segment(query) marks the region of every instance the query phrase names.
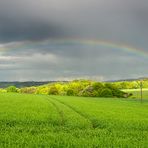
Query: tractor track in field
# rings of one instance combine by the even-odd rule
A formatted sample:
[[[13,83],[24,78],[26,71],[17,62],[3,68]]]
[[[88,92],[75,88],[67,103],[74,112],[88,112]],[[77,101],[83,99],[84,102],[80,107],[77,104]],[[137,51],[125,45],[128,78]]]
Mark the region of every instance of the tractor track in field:
[[[77,110],[73,107],[61,101],[60,101],[57,99],[53,97],[49,96],[49,98],[52,98],[50,99],[55,100],[60,103],[71,109],[73,111],[88,121],[89,121],[91,128],[95,129],[96,127],[93,123],[91,119],[89,119],[86,115],[81,112]]]
[[[60,125],[64,125],[65,123],[64,115],[63,111],[59,109],[59,108],[53,101],[49,100],[49,97],[45,96],[47,97],[45,97],[48,102],[49,102],[54,106],[58,113],[60,117]]]

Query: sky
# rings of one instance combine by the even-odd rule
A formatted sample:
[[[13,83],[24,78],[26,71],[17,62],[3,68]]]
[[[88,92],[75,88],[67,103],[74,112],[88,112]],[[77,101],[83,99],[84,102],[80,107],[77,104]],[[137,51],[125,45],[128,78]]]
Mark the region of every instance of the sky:
[[[148,77],[148,5],[148,0],[10,0],[0,0],[0,81],[35,81],[85,79],[91,79],[100,81],[144,77]]]

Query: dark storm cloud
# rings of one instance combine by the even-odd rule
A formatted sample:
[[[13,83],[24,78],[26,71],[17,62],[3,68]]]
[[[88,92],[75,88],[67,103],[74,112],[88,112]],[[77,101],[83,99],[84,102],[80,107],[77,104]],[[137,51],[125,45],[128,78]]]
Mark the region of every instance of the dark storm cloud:
[[[87,38],[93,38],[104,39],[121,42],[130,43],[134,44],[138,46],[137,41],[139,41],[139,44],[142,45],[143,40],[147,41],[146,37],[148,33],[147,29],[148,23],[148,8],[148,2],[143,0],[109,0],[111,1],[103,0],[65,0],[41,0],[43,1],[37,0],[0,0],[0,41],[23,40],[42,39],[51,37],[61,37],[65,36],[69,37],[73,36]]]
[[[43,19],[43,15],[41,15],[41,14],[43,10],[40,10],[40,6],[36,7],[36,1],[32,2],[34,3],[32,5],[31,2],[27,1],[25,3],[22,1],[14,0],[10,1],[6,0],[7,1],[0,1],[0,42],[6,42],[28,40],[41,40],[47,38],[54,38],[58,36],[59,37],[64,35],[63,29],[62,25],[60,25],[55,22],[50,17],[47,19]],[[50,11],[49,9],[49,13],[50,15]]]
[[[2,20],[1,18],[0,31],[0,41],[3,42],[17,41],[28,40],[40,40],[51,37],[53,38],[61,35],[62,30],[55,24],[50,23],[50,24],[43,22],[38,22],[33,21],[21,23],[16,21],[17,20]]]
[[[62,78],[91,77],[109,79],[125,78],[139,76],[144,76],[148,73],[147,68],[148,62],[147,58],[145,59],[141,56],[130,55],[118,49],[110,49],[106,47],[98,47],[69,42],[59,42],[55,43],[54,39],[64,38],[69,39],[74,38],[79,39],[89,39],[104,40],[123,45],[128,45],[138,49],[143,49],[144,51],[148,51],[148,0],[1,0],[0,5],[0,80],[44,80]]]

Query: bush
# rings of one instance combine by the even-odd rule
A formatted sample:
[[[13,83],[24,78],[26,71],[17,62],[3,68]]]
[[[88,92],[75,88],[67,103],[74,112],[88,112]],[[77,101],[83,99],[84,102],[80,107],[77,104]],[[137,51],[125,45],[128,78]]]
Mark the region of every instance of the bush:
[[[104,85],[103,84],[99,82],[95,82],[93,85],[93,89],[97,91],[100,89],[104,88]]]
[[[102,89],[101,93],[100,91],[100,96],[103,97],[113,97],[112,91],[108,88],[104,88],[106,89]]]
[[[35,87],[23,87],[25,88],[21,88],[20,91],[22,93],[35,94],[37,92],[37,88]]]
[[[108,83],[107,84],[106,82],[105,87],[111,90],[114,97],[120,97],[118,98],[127,97],[130,95],[118,89],[115,85]]]
[[[124,97],[126,93],[118,89],[112,89],[113,96],[119,97],[120,98]]]
[[[86,88],[79,93],[79,96],[89,97],[90,95],[92,98],[93,94],[93,87],[91,86],[87,86]]]
[[[51,86],[48,93],[50,95],[58,95],[59,93],[58,89],[54,86]]]
[[[37,87],[36,95],[37,94],[46,94],[46,96],[49,92],[49,87]]]
[[[118,88],[114,85],[110,83],[106,83],[105,85],[105,89],[106,88],[113,90],[111,89],[116,89]]]
[[[75,94],[73,90],[72,89],[68,89],[66,94],[69,96],[74,96]]]
[[[2,89],[0,89],[0,93],[6,93],[7,91],[8,90]]]
[[[95,89],[93,92],[93,97],[100,97],[100,90],[96,91]]]
[[[6,89],[7,91],[8,92],[17,92],[17,88],[14,86],[10,86]]]

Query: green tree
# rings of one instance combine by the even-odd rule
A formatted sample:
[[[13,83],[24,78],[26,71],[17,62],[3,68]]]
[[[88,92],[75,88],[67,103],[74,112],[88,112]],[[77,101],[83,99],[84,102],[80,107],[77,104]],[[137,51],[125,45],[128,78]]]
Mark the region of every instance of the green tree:
[[[104,85],[100,82],[95,82],[93,85],[93,89],[97,91],[97,90],[105,88],[104,87]]]
[[[17,88],[14,86],[10,86],[9,87],[8,86],[6,90],[8,91],[6,92],[17,92]]]
[[[36,94],[37,90],[37,88],[35,87],[23,87],[25,88],[21,88],[20,91],[22,93],[35,94]]]
[[[58,89],[54,86],[51,86],[49,90],[49,93],[47,94],[52,95],[58,95],[59,93]]]
[[[70,96],[74,96],[75,94],[73,90],[74,89],[68,89],[67,91],[67,95]]]
[[[112,90],[109,89],[109,88],[106,88],[102,89],[102,90],[100,94],[101,97],[113,97]]]

